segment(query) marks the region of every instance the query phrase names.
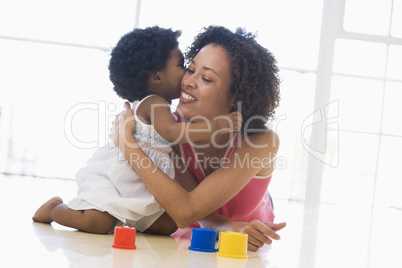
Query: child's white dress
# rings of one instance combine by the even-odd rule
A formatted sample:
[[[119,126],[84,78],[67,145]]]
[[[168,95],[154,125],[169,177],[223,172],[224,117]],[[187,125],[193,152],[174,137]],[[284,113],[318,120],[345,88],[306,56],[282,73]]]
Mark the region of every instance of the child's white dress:
[[[67,204],[71,209],[78,210],[96,209],[103,212],[105,211],[115,217],[120,221],[117,225],[125,225],[133,227],[142,232],[149,228],[165,211],[149,191],[124,156],[118,147],[112,142],[97,150],[92,157],[88,160],[87,165],[76,173],[76,178],[78,186],[77,196]],[[136,129],[133,136],[140,145],[142,149],[157,166],[172,179],[174,178],[174,167],[169,155],[171,151],[171,144],[164,139],[155,129],[152,125],[148,125],[140,121],[137,116],[137,108],[145,99],[133,102],[134,115],[136,122]],[[149,161],[139,159],[141,165],[145,166],[150,164]]]

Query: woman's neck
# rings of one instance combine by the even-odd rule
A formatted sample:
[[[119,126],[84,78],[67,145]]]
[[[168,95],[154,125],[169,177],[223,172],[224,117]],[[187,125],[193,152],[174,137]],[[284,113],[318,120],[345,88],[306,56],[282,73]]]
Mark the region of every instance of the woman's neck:
[[[203,171],[206,177],[213,172],[219,167],[221,162],[232,143],[235,133],[229,133],[225,134],[218,135],[206,141],[201,141],[202,143],[196,142],[198,143],[193,144],[193,148],[195,155],[197,161],[199,166]]]
[[[194,142],[192,142],[196,145],[204,145],[209,144],[216,147],[227,147],[226,144],[228,144],[231,139],[235,134],[236,133],[228,133],[224,134],[217,134],[208,139],[201,140]]]

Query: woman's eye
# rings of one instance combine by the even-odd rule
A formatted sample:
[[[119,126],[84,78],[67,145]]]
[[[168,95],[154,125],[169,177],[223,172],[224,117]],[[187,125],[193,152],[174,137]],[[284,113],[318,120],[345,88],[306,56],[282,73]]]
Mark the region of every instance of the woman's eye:
[[[212,81],[208,79],[203,77],[203,79],[204,81],[209,83],[212,82]]]

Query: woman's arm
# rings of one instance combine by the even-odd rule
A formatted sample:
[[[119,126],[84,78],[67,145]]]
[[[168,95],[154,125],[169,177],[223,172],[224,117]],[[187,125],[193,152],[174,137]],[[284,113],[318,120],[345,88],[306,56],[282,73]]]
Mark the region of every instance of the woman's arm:
[[[201,227],[221,231],[232,231],[248,234],[248,250],[252,251],[256,251],[265,244],[271,244],[273,240],[279,240],[280,236],[276,232],[282,229],[286,226],[286,223],[281,223],[277,224],[268,222],[263,222],[256,220],[249,222],[236,222],[225,216],[219,215],[216,211],[204,218],[198,221]],[[175,164],[176,172],[175,181],[188,191],[192,191],[198,184],[193,174],[187,169],[179,158],[178,157],[177,146],[173,148],[172,159],[179,162]]]
[[[282,229],[286,226],[286,223],[277,223],[263,222],[256,220],[249,222],[239,222],[233,221],[229,218],[214,212],[198,222],[202,228],[213,229],[219,231],[232,231],[237,232],[244,233],[248,235],[248,250],[252,251],[256,251],[265,244],[271,244],[273,240],[279,240],[280,236],[276,232]]]
[[[250,136],[248,140],[242,140],[232,154],[230,161],[222,167],[212,173],[206,178],[193,191],[188,191],[173,181],[155,165],[141,149],[132,136],[132,130],[135,126],[132,110],[126,104],[126,113],[119,118],[115,138],[117,144],[146,186],[176,223],[180,227],[186,227],[192,223],[206,217],[229,201],[264,167],[266,168],[271,161],[276,155],[279,143],[279,139],[274,132],[257,133]],[[237,162],[247,160],[246,165],[237,163]],[[273,166],[265,170],[268,172],[273,171]],[[273,144],[276,146],[269,146],[266,144]],[[150,161],[142,161],[147,158]],[[142,166],[143,162],[148,164]],[[233,159],[235,155],[237,159]]]
[[[172,159],[175,170],[175,176],[174,181],[177,183],[187,191],[190,192],[195,189],[198,185],[198,182],[194,175],[192,174],[184,164],[179,154],[179,149],[178,145],[174,145],[176,146],[172,146],[172,151],[170,155],[171,159]]]
[[[188,143],[210,138],[215,132],[224,133],[235,131],[239,131],[242,124],[242,119],[241,114],[237,112],[233,112],[218,119],[211,120],[213,119],[202,118],[200,122],[195,123],[181,122],[176,122],[175,118],[171,113],[168,103],[162,97],[154,95],[143,102],[146,108],[146,113],[152,124],[161,136],[171,143],[178,144]]]
[[[248,235],[248,250],[252,251],[256,251],[265,244],[271,244],[273,240],[279,240],[280,236],[276,232],[282,229],[286,226],[286,223],[281,223],[277,224],[268,222],[263,222],[256,220],[249,222],[236,222],[227,217],[214,212],[204,218],[198,221],[201,227],[221,231],[231,231],[244,233]],[[192,191],[198,184],[193,174],[187,169],[179,158],[179,155],[177,151],[177,146],[173,147],[172,157],[173,161],[179,161],[175,165],[176,174],[175,181],[188,191]]]

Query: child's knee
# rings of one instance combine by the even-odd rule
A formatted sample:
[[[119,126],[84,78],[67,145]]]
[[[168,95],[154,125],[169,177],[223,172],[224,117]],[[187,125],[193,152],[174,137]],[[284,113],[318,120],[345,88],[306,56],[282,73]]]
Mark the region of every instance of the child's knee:
[[[86,223],[86,230],[82,230],[88,232],[100,234],[106,234],[110,232],[115,225],[117,221],[118,220],[106,212],[102,212],[93,210],[88,210],[83,213],[86,213],[85,217]]]
[[[156,234],[161,235],[169,235],[175,232],[178,228],[175,222],[171,219],[169,215],[165,212],[162,216],[155,221],[145,232],[146,233]]]

